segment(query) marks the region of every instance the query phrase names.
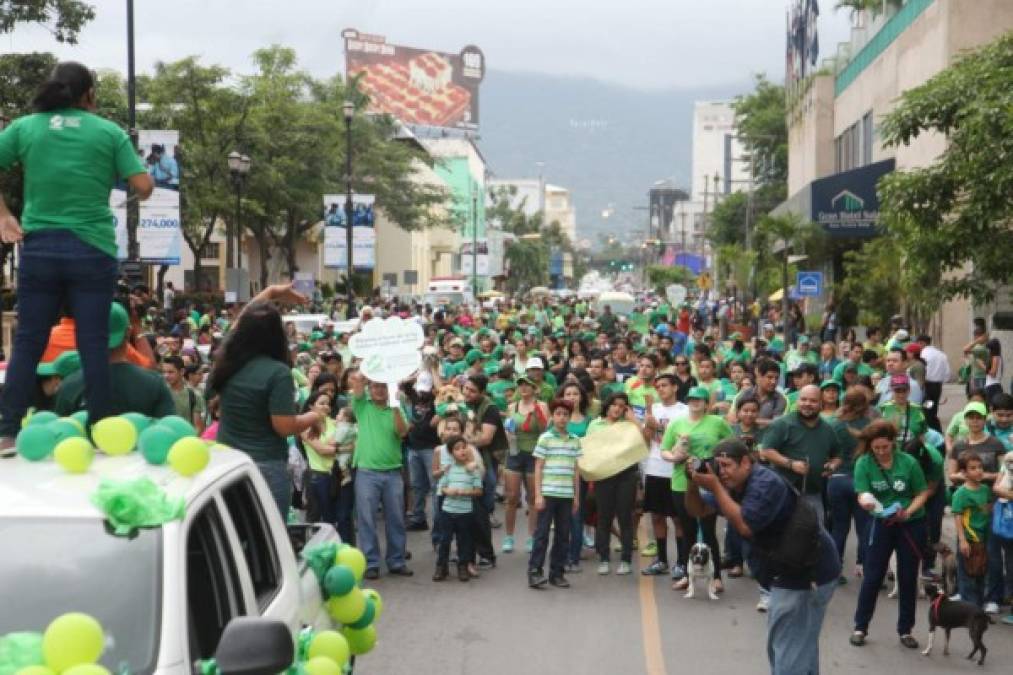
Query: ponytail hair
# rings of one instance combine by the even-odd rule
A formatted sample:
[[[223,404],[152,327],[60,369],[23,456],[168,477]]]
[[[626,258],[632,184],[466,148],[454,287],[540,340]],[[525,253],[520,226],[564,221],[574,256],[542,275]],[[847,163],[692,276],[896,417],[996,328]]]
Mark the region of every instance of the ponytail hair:
[[[59,63],[54,69],[47,80],[41,85],[32,102],[34,109],[38,112],[47,112],[60,109],[74,107],[86,93],[95,86],[95,79],[91,71],[81,63],[70,61]]]

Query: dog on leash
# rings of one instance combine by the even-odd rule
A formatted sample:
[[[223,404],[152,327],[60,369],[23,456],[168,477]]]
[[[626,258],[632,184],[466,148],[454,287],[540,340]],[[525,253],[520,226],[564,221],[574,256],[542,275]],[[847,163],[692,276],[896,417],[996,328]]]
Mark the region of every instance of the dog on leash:
[[[957,562],[955,553],[945,542],[938,542],[934,546],[940,565],[940,577],[942,585],[941,589],[948,597],[957,591]]]
[[[692,546],[689,555],[689,563],[687,571],[688,585],[687,591],[683,597],[689,599],[695,598],[695,587],[697,580],[701,580],[705,583],[709,597],[713,602],[720,599],[714,591],[713,582],[716,576],[715,562],[711,551],[708,545],[704,543],[697,543]]]
[[[936,628],[941,628],[945,631],[944,656],[949,654],[950,631],[956,628],[967,628],[974,648],[967,658],[972,660],[976,654],[981,653],[977,662],[979,666],[984,664],[987,651],[982,639],[992,619],[978,606],[964,601],[950,601],[944,590],[932,584],[926,584],[925,589],[932,601],[929,610],[929,637],[927,647],[921,654],[929,656],[932,650]]]

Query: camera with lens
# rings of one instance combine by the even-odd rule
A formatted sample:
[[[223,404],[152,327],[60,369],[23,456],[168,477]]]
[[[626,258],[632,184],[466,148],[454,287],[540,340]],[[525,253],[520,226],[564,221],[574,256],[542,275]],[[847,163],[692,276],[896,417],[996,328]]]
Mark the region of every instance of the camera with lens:
[[[716,464],[713,458],[704,459],[695,457],[690,460],[691,470],[695,473],[710,473],[717,474],[718,472]]]

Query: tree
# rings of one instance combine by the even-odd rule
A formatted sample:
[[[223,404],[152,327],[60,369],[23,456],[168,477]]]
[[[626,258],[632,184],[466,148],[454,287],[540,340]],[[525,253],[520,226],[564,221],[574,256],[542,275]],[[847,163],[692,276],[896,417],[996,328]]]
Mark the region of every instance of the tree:
[[[904,93],[896,107],[884,118],[880,131],[887,146],[906,145],[922,134],[937,133],[947,135],[946,149],[930,166],[891,173],[880,181],[881,224],[902,258],[897,266],[907,289],[938,275],[933,295],[937,306],[953,297],[968,297],[979,303],[993,300],[1000,286],[1013,281],[1011,216],[1013,212],[1013,134],[1013,33],[1008,33],[992,43],[966,55],[922,85]]]
[[[51,32],[57,41],[76,44],[79,31],[95,16],[93,8],[80,0],[0,0],[0,33],[11,33],[20,23],[32,23],[41,25]]]
[[[736,117],[736,128],[747,153],[753,154],[753,177],[759,183],[786,183],[788,173],[788,146],[785,96],[784,87],[769,82],[763,74],[756,76],[756,83],[753,93],[737,97],[733,105]]]
[[[671,266],[661,265],[651,265],[646,268],[646,275],[649,282],[659,295],[664,296],[666,287],[673,284],[677,284],[686,285],[694,281],[695,276],[690,269],[682,265],[675,265]]]

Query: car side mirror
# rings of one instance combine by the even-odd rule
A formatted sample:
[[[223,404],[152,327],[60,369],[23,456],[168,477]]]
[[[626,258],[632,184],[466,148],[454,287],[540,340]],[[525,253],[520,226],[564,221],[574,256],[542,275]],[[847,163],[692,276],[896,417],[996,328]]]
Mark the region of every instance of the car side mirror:
[[[275,675],[291,667],[295,654],[293,638],[286,624],[278,620],[255,617],[236,617],[229,622],[224,631],[215,654],[216,662],[221,675]]]

